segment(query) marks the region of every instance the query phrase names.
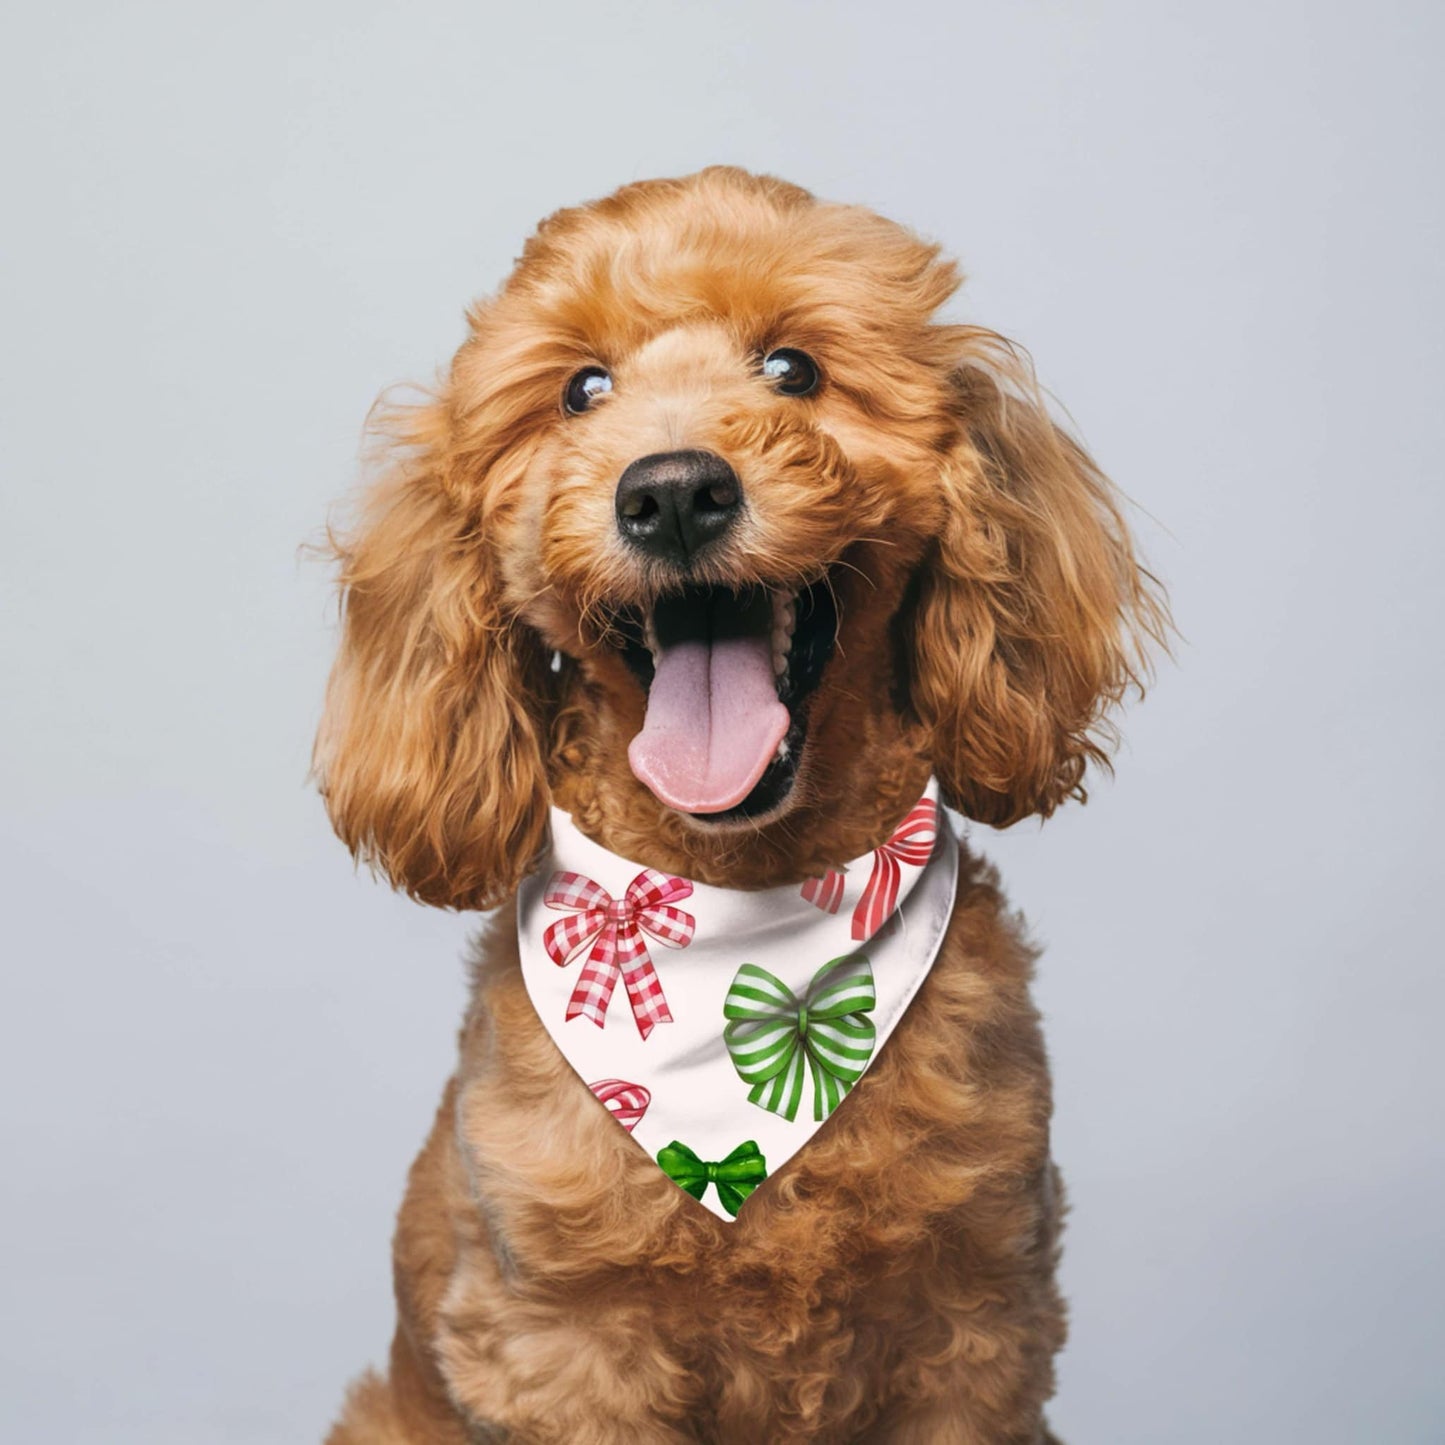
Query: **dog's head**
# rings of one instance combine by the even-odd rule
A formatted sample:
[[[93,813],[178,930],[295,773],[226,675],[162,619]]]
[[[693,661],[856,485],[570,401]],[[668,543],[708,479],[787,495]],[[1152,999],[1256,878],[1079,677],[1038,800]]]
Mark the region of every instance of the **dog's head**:
[[[470,908],[504,897],[535,860],[554,794],[633,852],[641,839],[713,882],[750,879],[749,855],[778,870],[857,854],[916,797],[931,767],[947,800],[978,820],[1004,825],[1081,794],[1086,763],[1105,760],[1106,711],[1139,676],[1139,639],[1162,632],[1163,608],[1136,561],[1111,488],[1082,449],[1048,419],[1022,356],[994,333],[931,320],[959,278],[934,247],[864,209],[820,203],[793,185],[717,168],[680,181],[642,183],[544,222],[500,293],[470,313],[470,332],[434,402],[391,417],[395,453],[342,557],[344,633],[317,752],[318,772],[340,835],[420,899]]]

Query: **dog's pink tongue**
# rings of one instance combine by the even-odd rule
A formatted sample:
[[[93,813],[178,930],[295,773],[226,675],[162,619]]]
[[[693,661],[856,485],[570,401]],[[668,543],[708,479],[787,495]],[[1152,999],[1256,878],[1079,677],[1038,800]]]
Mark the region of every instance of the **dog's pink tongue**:
[[[680,811],[701,813],[720,812],[742,801],[762,776],[789,727],[789,712],[777,697],[769,636],[739,636],[683,641],[664,648],[656,660],[643,729],[630,743],[628,755],[633,772],[662,802]]]

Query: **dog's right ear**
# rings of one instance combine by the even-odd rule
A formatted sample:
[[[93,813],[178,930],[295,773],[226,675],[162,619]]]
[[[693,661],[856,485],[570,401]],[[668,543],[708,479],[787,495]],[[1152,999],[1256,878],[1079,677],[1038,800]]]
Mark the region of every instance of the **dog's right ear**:
[[[392,464],[368,496],[358,528],[333,546],[340,564],[342,634],[314,754],[314,769],[335,829],[357,857],[384,872],[396,886],[421,901],[454,908],[490,908],[507,897],[533,865],[547,827],[549,799],[539,704],[546,674],[538,641],[511,616],[503,602],[501,573],[479,488],[448,474],[455,465],[452,408],[445,394],[429,406],[409,409],[387,428],[393,437]]]

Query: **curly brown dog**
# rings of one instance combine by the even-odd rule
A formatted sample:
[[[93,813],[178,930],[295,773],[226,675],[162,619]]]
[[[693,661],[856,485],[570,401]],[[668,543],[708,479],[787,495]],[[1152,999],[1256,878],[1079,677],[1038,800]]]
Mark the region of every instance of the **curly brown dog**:
[[[960,279],[936,247],[864,209],[824,203],[779,180],[719,167],[685,179],[642,183],[544,221],[499,294],[470,312],[470,333],[433,401],[389,415],[390,463],[341,553],[344,630],[317,750],[317,772],[340,837],[415,898],[454,909],[498,909],[481,940],[457,1069],[411,1177],[394,1244],[399,1320],[388,1369],[355,1384],[331,1445],[460,1445],[466,1442],[1039,1442],[1066,1321],[1054,1279],[1062,1202],[1049,1153],[1050,1081],[1029,985],[1033,958],[987,864],[963,849],[956,908],[932,971],[874,1064],[828,1124],[726,1224],[687,1198],[601,1109],[542,1028],[520,977],[512,898],[544,848],[553,803],[613,853],[704,883],[744,890],[809,879],[882,843],[936,774],[944,801],[972,819],[1004,826],[1082,796],[1085,765],[1106,763],[1109,710],[1144,673],[1143,645],[1166,630],[1163,600],[1136,560],[1114,491],[1083,450],[1049,419],[1022,354],[993,332],[932,320]],[[691,811],[668,805],[628,765],[647,707],[653,604],[678,596],[703,609],[757,588],[787,599],[827,594],[811,636],[778,661],[790,745],[742,763]],[[645,485],[619,496],[620,479],[642,460]]]

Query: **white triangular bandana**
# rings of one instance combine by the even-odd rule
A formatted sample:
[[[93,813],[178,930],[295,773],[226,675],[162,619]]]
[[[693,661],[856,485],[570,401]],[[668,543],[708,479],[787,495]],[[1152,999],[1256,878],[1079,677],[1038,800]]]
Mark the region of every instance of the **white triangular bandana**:
[[[679,1186],[724,1220],[733,1218],[756,1186],[806,1144],[879,1054],[932,965],[951,915],[958,873],[957,842],[933,782],[884,846],[821,879],[752,891],[712,887],[642,867],[596,845],[558,808],[551,815],[552,853],[518,890],[518,935],[523,978],[537,1013],[566,1059],[613,1117]]]

